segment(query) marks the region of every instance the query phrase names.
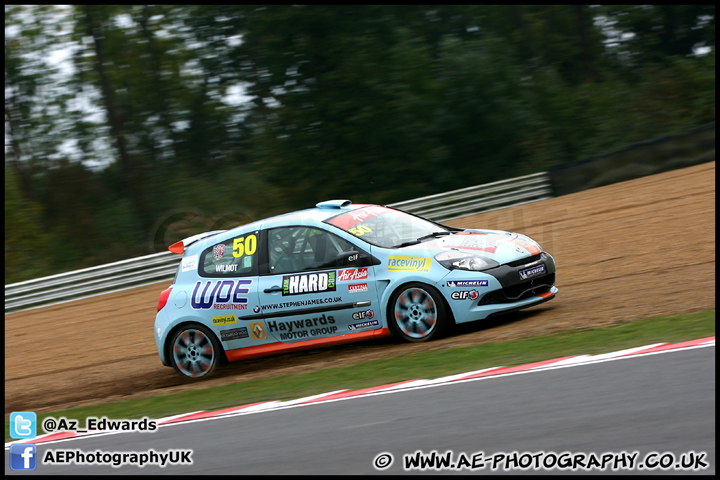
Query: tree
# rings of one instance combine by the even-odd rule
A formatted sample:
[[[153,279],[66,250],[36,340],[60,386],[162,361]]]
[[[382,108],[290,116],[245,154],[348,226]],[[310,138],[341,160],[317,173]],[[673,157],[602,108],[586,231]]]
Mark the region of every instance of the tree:
[[[650,5],[606,6],[598,8],[598,13],[603,19],[605,34],[609,37],[611,51],[628,67],[639,68],[648,64],[670,67],[673,57],[686,57],[695,56],[700,48],[715,50],[715,5]]]
[[[13,168],[5,166],[5,281],[16,282],[46,275],[53,272],[53,266],[49,259],[48,251],[53,246],[49,238],[42,230],[42,215],[41,206],[35,202],[30,202],[24,199]]]
[[[55,270],[73,262],[74,268],[163,248],[168,231],[175,235],[304,207],[329,198],[388,203],[545,170],[552,164],[595,155],[656,136],[682,131],[714,120],[714,6],[373,5],[362,6],[118,5],[114,6],[6,6],[5,74],[6,166],[44,233],[54,237],[48,258]],[[72,51],[72,69],[51,60],[65,51]],[[177,217],[184,225],[168,225]]]

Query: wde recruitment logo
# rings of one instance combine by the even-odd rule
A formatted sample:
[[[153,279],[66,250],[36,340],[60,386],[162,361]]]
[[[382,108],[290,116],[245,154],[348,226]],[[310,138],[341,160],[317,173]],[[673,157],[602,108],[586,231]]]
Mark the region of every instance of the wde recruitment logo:
[[[37,452],[36,445],[32,444],[25,444],[15,443],[10,446],[10,450],[9,454],[10,458],[10,466],[11,470],[35,470],[37,463]]]
[[[35,412],[12,412],[10,418],[10,437],[16,439],[30,439],[36,437],[36,430],[37,418]]]

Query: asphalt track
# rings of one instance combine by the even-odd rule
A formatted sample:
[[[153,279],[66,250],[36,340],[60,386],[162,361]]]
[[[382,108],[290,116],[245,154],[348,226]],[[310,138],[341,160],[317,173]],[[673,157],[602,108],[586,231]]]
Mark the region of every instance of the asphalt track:
[[[603,362],[437,385],[433,387],[358,397],[251,414],[171,425],[150,433],[125,433],[38,445],[38,454],[41,459],[47,450],[78,449],[87,452],[140,452],[149,450],[192,449],[192,465],[159,467],[155,466],[40,466],[33,472],[12,472],[6,451],[5,474],[245,474],[338,474],[419,473],[404,468],[404,455],[451,452],[453,463],[463,457],[485,460],[485,467],[474,470],[430,469],[430,473],[476,473],[484,474],[553,473],[549,470],[520,469],[523,462],[544,451],[543,460],[569,452],[575,458],[613,454],[637,454],[636,462],[699,457],[708,467],[702,470],[654,469],[608,471],[604,473],[715,474],[715,346],[676,350]],[[378,470],[372,464],[380,454],[390,454],[394,459],[388,469]],[[598,470],[565,470],[558,473],[603,473]],[[500,457],[496,454],[517,452],[515,456]],[[492,459],[497,458],[498,469],[492,470]]]

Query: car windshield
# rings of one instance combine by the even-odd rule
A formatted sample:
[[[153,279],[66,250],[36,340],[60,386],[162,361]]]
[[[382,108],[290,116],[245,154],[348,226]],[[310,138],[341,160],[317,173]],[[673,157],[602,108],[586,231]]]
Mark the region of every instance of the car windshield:
[[[446,228],[418,217],[394,209],[378,206],[366,206],[335,216],[325,222],[336,226],[373,245],[388,248],[399,248],[420,243],[425,240],[450,233]]]

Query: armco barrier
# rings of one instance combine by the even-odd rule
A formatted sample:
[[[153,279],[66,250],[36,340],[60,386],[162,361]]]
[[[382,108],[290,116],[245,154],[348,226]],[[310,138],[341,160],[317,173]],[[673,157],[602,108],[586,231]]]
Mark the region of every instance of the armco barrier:
[[[553,194],[548,174],[543,172],[535,174],[457,190],[393,204],[391,206],[437,221],[445,221],[450,219],[523,204],[551,198]]]
[[[180,262],[181,256],[168,252],[162,252],[145,256],[13,284],[5,285],[5,313],[66,302],[172,280]],[[531,175],[457,190],[393,204],[389,206],[405,210],[438,221],[534,202],[552,197],[552,191],[547,173],[539,173]]]
[[[84,269],[26,281],[5,286],[5,314],[25,309],[51,305],[156,283],[173,278],[180,262],[181,257],[168,251]]]
[[[683,133],[657,138],[629,145],[621,149],[599,156],[551,166],[548,173],[551,180],[554,196],[560,196],[602,186],[708,162],[715,160],[715,124],[714,122]]]

